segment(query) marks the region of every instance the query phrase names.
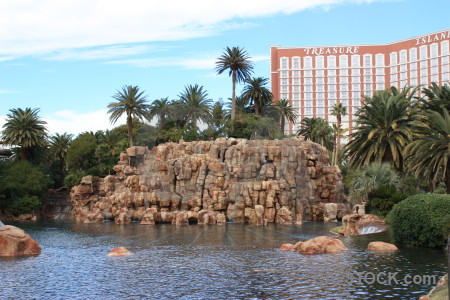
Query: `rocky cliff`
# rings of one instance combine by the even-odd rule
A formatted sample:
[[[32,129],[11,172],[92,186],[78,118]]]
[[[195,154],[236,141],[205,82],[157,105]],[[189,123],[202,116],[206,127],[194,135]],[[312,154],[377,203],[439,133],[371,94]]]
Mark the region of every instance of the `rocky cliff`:
[[[143,147],[132,147],[120,156],[120,161],[114,169],[116,174],[102,178],[84,177],[80,185],[73,187],[70,195],[76,220],[83,222],[100,222],[106,219],[114,220],[119,224],[124,224],[134,220],[143,224],[168,223],[183,225],[191,223],[208,224],[223,223],[227,221],[256,223],[261,225],[272,222],[284,224],[301,223],[303,219],[318,220],[334,221],[351,211],[345,197],[339,168],[328,166],[328,155],[326,149],[317,144],[303,140],[300,136],[282,140],[262,140],[226,139],[222,138],[212,141],[169,143],[162,144],[150,150]],[[326,205],[334,211],[325,211],[326,203],[336,203],[336,205]]]

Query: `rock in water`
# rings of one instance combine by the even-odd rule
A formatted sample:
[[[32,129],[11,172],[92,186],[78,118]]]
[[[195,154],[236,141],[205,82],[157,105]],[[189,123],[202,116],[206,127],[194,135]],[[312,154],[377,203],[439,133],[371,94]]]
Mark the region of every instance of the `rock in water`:
[[[29,255],[38,255],[41,253],[41,249],[37,242],[32,238],[26,232],[19,228],[14,226],[8,225],[0,227],[0,257],[28,256]]]
[[[384,242],[377,241],[369,243],[368,248],[369,251],[396,251],[399,249],[393,244],[388,243]]]
[[[309,255],[313,254],[332,253],[344,251],[349,250],[345,246],[341,240],[324,236],[321,236],[308,240],[304,242],[299,242],[294,245],[293,251],[297,251],[299,253]]]
[[[109,252],[107,256],[127,256],[131,255],[131,251],[130,253],[126,248],[122,247],[116,247]]]

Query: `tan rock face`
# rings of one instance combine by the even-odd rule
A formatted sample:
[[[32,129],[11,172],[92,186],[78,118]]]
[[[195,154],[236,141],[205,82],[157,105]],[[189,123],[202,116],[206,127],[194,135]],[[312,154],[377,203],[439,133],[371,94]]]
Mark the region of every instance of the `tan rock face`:
[[[399,249],[393,244],[388,243],[384,242],[377,241],[369,243],[368,248],[369,251],[396,251]]]
[[[369,214],[352,213],[344,216],[342,222],[343,227],[342,232],[345,236],[352,236],[361,234],[363,227],[376,227],[379,231],[377,232],[386,231],[387,227],[384,221],[375,215]]]
[[[299,253],[307,255],[327,253],[332,253],[344,251],[349,250],[345,246],[341,240],[324,236],[320,236],[315,238],[308,240],[304,242],[299,242],[294,245],[290,244],[283,244],[280,249],[286,251],[295,251]]]
[[[36,241],[21,229],[17,227],[9,225],[4,226],[0,227],[0,257],[26,256],[31,255],[38,255],[41,253],[41,249]]]
[[[281,140],[270,140],[250,141],[242,139],[227,139],[221,138],[214,141],[206,141],[171,143],[162,144],[150,150],[143,147],[133,147],[121,154],[119,163],[114,168],[116,175],[110,175],[103,179],[90,176],[83,178],[80,185],[74,187],[71,192],[71,200],[76,221],[89,223],[112,219],[119,224],[127,224],[134,220],[146,224],[162,223],[185,224],[223,224],[225,220],[235,222],[244,222],[262,225],[274,222],[289,225],[294,223],[301,224],[303,220],[324,220],[333,221],[351,211],[344,194],[341,172],[338,168],[328,166],[328,155],[326,149],[317,144],[297,138],[292,138]],[[336,203],[328,208],[325,204]]]

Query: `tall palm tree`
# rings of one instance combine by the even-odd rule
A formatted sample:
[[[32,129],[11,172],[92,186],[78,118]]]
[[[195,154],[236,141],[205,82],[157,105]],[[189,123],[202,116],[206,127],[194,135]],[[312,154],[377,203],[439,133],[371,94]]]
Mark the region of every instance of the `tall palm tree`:
[[[420,105],[423,109],[428,110],[433,110],[442,113],[443,108],[450,110],[450,86],[448,85],[439,86],[434,81],[429,88],[422,88],[422,93],[426,96],[420,99]]]
[[[350,141],[346,146],[345,150],[349,158],[350,165],[358,167],[366,165],[372,162],[390,162],[398,169],[402,169],[404,160],[402,154],[406,145],[411,142],[414,136],[414,126],[423,126],[422,118],[418,114],[411,101],[416,89],[406,88],[400,91],[393,87],[391,89],[377,92],[373,97],[365,97],[364,105],[357,113],[356,125],[353,132],[350,136]]]
[[[333,157],[333,165],[337,165],[337,160],[339,149],[340,151],[341,131],[342,133],[341,127],[342,121],[342,117],[347,115],[347,108],[340,103],[339,104],[335,104],[332,108],[331,113],[331,115],[336,116],[337,123],[336,126],[336,144]]]
[[[208,95],[205,89],[203,91],[203,87],[196,84],[194,85],[185,86],[185,90],[179,95],[181,102],[182,108],[186,114],[186,118],[193,128],[197,128],[197,121],[199,120],[206,123],[211,119],[211,108],[210,108],[212,100],[208,99]]]
[[[148,98],[143,94],[145,93],[140,91],[138,86],[132,86],[124,85],[121,91],[117,90],[116,94],[112,96],[117,102],[111,102],[108,106],[108,113],[111,114],[110,121],[114,124],[125,113],[127,117],[128,141],[128,146],[131,147],[133,146],[132,136],[133,122],[132,124],[133,117],[138,118],[142,120],[148,116],[148,112],[150,108],[150,105],[146,104]]]
[[[163,98],[154,100],[151,105],[149,112],[149,119],[153,119],[154,117],[158,117],[159,127],[160,129],[164,128],[164,126],[172,108],[171,103],[168,98]]]
[[[444,108],[441,113],[430,110],[424,113],[426,126],[417,127],[418,131],[415,140],[406,146],[405,151],[405,155],[407,159],[407,167],[414,173],[417,178],[421,177],[428,181],[434,189],[434,187],[439,178],[445,179],[447,193],[450,194],[450,119],[448,110]]]
[[[69,148],[73,138],[72,134],[65,133],[61,134],[57,133],[55,135],[50,137],[50,153],[53,159],[56,159],[59,163],[59,173],[60,171],[59,178],[60,182],[58,184],[62,185],[66,172],[66,159]]]
[[[286,118],[290,123],[295,123],[295,122],[298,117],[298,115],[290,104],[290,101],[286,99],[282,99],[277,101],[276,106],[280,113],[281,119],[281,124],[280,126],[281,134],[284,135],[285,124]]]
[[[29,160],[29,152],[34,146],[44,145],[47,135],[47,130],[46,126],[47,122],[43,121],[39,116],[39,109],[26,108],[25,110],[20,108],[18,109],[11,109],[9,115],[7,113],[6,122],[3,126],[2,136],[3,144],[12,146],[15,145],[20,146],[21,150],[21,160]]]
[[[254,106],[255,114],[257,115],[261,115],[261,110],[264,106],[271,105],[272,103],[273,96],[269,89],[266,86],[270,79],[261,77],[256,78],[250,78],[244,81],[246,84],[241,95],[245,99],[252,105]]]
[[[244,49],[237,47],[233,47],[231,48],[227,47],[222,55],[217,59],[216,66],[216,70],[218,74],[221,74],[227,70],[229,70],[229,74],[232,78],[232,98],[231,119],[232,123],[235,119],[235,110],[236,94],[235,92],[236,88],[236,84],[244,81],[249,78],[253,70],[253,64],[250,60],[250,57]]]
[[[318,143],[329,150],[331,150],[333,145],[333,130],[327,121],[321,118],[304,118],[301,123],[301,127],[298,132],[298,135],[304,136],[306,140],[310,140],[313,142]]]

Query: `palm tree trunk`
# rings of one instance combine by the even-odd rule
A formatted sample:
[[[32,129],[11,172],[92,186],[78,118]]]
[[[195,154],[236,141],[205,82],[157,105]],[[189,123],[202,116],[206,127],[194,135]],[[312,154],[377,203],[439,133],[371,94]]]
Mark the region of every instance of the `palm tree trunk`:
[[[448,194],[450,194],[450,159],[447,163],[445,174],[446,188],[447,195]]]
[[[236,97],[235,93],[236,87],[236,70],[233,70],[232,73],[232,100],[231,117],[231,121],[234,122],[235,118],[235,114],[236,106],[235,108],[236,102]]]
[[[258,99],[254,99],[254,103],[255,113],[256,115],[260,115],[260,101]]]
[[[21,149],[21,161],[27,161],[28,159],[28,150],[27,148],[22,146]]]
[[[131,114],[128,114],[127,119],[128,138],[128,145],[129,147],[133,147],[132,136],[132,119]]]
[[[281,121],[281,132],[282,136],[284,136],[285,120],[284,114],[283,116],[282,114]]]

